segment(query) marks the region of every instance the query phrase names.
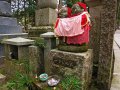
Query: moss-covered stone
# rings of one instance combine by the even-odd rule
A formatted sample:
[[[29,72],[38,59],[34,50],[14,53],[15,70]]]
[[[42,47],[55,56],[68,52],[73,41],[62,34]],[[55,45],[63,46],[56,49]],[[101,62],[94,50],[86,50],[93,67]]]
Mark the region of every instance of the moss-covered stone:
[[[65,44],[62,44],[58,45],[58,50],[60,50],[70,52],[86,52],[88,49],[88,45],[87,44],[77,45],[69,45]]]

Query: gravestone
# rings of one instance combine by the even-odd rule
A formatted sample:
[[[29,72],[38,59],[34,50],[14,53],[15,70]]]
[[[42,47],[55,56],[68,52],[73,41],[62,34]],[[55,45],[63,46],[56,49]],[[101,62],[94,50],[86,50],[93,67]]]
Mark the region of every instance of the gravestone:
[[[11,0],[0,0],[0,41],[2,41],[2,39],[11,38],[18,37],[16,36],[21,36],[26,37],[27,35],[27,33],[22,33],[22,29],[20,25],[17,24],[17,19],[12,17],[12,15],[10,3]],[[3,55],[4,49],[3,51],[3,46],[4,45],[0,44],[0,61],[4,59],[1,57],[5,56]]]

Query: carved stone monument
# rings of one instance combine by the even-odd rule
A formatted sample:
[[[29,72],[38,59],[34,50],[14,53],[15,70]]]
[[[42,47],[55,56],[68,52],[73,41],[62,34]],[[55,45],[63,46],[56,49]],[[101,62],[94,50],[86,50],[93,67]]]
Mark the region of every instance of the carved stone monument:
[[[11,0],[0,0],[0,42],[2,39],[15,37],[19,36],[23,36],[25,37],[28,35],[26,33],[22,33],[22,29],[20,25],[17,24],[17,19],[12,17],[12,15],[10,3]],[[4,45],[0,44],[0,62],[3,62],[1,60],[3,56],[3,46]]]

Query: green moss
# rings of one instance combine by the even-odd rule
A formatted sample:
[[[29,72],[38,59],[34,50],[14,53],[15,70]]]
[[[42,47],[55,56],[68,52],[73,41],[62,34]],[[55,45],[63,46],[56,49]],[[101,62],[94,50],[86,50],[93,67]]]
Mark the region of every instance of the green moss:
[[[71,52],[79,52],[77,53],[82,52],[86,52],[88,49],[88,45],[84,44],[80,45],[70,45],[65,44],[61,45],[58,45],[58,50],[66,51]]]

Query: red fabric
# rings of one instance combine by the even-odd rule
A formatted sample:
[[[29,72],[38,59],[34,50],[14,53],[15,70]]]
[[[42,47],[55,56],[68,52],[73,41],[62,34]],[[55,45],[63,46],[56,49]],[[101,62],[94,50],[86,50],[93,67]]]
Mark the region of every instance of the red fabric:
[[[71,12],[72,12],[71,8],[67,7],[68,18],[69,17],[71,17]]]
[[[85,4],[81,2],[77,2],[78,5],[84,9],[85,12],[87,9],[87,8],[86,4]]]
[[[90,26],[88,25],[87,24],[84,28],[84,33],[83,34],[71,37],[67,37],[67,44],[79,44],[88,43],[89,41],[89,34]]]
[[[71,12],[72,12],[71,8],[67,7],[67,11],[68,17],[71,17]],[[58,25],[59,21],[59,17],[58,17],[55,24],[55,29]]]
[[[55,28],[58,26],[59,20],[60,19],[57,19],[55,25],[54,29]]]
[[[87,17],[84,13],[84,15],[82,15],[82,18],[81,25],[84,26],[87,24],[88,20],[87,21]]]

